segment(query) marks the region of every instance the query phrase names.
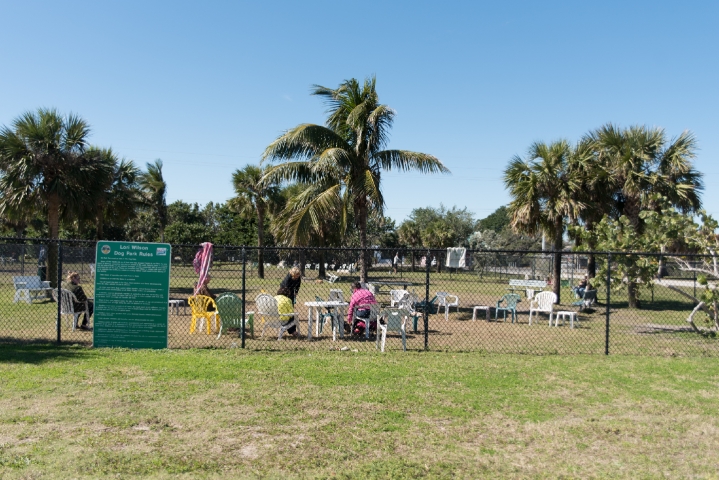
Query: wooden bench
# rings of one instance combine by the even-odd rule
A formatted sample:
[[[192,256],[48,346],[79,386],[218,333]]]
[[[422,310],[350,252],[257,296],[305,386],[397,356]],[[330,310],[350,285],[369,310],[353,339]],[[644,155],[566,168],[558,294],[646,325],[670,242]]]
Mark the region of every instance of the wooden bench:
[[[517,290],[525,290],[526,298],[531,299],[534,295],[534,290],[540,290],[546,288],[548,282],[541,280],[537,280],[509,279],[509,288],[513,293]]]
[[[39,298],[44,294],[51,291],[52,289],[49,281],[41,281],[39,276],[14,276],[13,281],[15,289],[15,293],[13,303],[17,303],[22,298],[29,304],[35,299]]]

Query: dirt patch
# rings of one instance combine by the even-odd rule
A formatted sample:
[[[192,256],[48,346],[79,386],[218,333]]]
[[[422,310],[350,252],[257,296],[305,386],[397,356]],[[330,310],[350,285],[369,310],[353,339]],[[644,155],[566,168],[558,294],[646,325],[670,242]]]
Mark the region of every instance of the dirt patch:
[[[694,330],[689,326],[667,325],[653,324],[645,324],[641,325],[635,325],[636,333],[644,334],[648,334],[664,332],[687,332],[691,333]]]

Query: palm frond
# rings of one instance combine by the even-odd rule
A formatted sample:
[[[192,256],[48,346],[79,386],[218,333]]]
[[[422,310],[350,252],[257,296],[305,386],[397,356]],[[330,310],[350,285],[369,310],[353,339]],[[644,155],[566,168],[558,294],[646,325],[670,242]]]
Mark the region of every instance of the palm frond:
[[[419,171],[423,173],[451,173],[449,169],[437,158],[431,155],[422,153],[403,150],[384,150],[374,154],[373,159],[379,168],[386,170],[390,170],[394,169],[402,171]]]
[[[278,161],[296,159],[308,159],[314,157],[322,151],[329,148],[347,148],[348,146],[344,139],[327,127],[311,124],[302,124],[286,132],[269,145],[265,150],[262,156],[262,162],[267,160],[272,161]]]

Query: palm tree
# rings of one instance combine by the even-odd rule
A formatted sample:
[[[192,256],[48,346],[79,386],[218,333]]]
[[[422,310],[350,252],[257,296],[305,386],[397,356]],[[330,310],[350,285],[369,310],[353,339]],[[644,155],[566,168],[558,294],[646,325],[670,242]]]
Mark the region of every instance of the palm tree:
[[[575,155],[575,151],[565,139],[550,144],[542,143],[534,143],[530,148],[525,160],[516,155],[510,162],[504,173],[504,182],[512,197],[509,207],[512,228],[516,231],[534,234],[542,231],[554,240],[553,289],[559,304],[560,300],[561,272],[561,254],[563,246],[563,236],[566,219],[572,220],[578,216],[585,205],[573,195],[580,185],[580,181],[576,166],[572,159]]]
[[[415,272],[415,251],[414,249],[422,246],[421,232],[417,224],[412,220],[405,220],[400,226],[397,231],[401,243],[406,245],[412,248],[412,264],[411,271]]]
[[[90,214],[96,227],[96,240],[104,239],[104,225],[106,220],[110,219],[114,225],[125,225],[130,219],[134,217],[141,202],[139,188],[137,181],[141,173],[133,162],[125,159],[119,159],[110,147],[106,149],[96,147],[92,147],[87,150],[87,155],[96,157],[98,161],[106,164],[108,168],[108,175],[102,179],[97,179],[96,186],[93,193],[94,200],[89,204]]]
[[[293,184],[291,188],[292,195],[288,198],[284,209],[277,214],[273,222],[273,232],[276,238],[284,244],[291,246],[310,246],[325,247],[338,243],[343,236],[346,229],[347,207],[340,197],[324,184],[319,181],[315,182]],[[319,264],[318,278],[325,278],[325,250],[319,249],[317,253]]]
[[[590,134],[591,140],[595,143],[598,157],[606,173],[607,189],[611,194],[614,217],[625,216],[637,233],[642,233],[644,226],[639,213],[645,208],[656,209],[661,207],[652,204],[651,199],[656,192],[668,199],[671,205],[686,213],[697,211],[701,206],[700,193],[703,187],[701,174],[694,169],[691,161],[696,155],[696,139],[690,132],[685,132],[671,142],[667,142],[665,131],[660,128],[651,128],[644,126],[634,126],[622,129],[612,124],[606,124]],[[628,301],[630,308],[638,308],[637,285],[630,272],[627,283]]]
[[[303,124],[287,131],[268,146],[263,155],[263,160],[284,162],[271,169],[266,177],[267,181],[305,181],[311,178],[324,178],[326,189],[321,195],[338,195],[351,205],[360,236],[361,254],[360,278],[364,282],[367,278],[367,219],[371,208],[379,215],[383,212],[384,200],[381,190],[381,171],[394,169],[402,171],[416,170],[427,173],[439,172],[448,173],[448,169],[435,157],[427,154],[401,150],[383,150],[389,140],[388,135],[396,112],[386,105],[380,104],[376,88],[376,78],[370,77],[361,84],[355,79],[346,80],[336,90],[315,85],[312,93],[324,98],[329,108],[326,126]]]
[[[90,131],[89,125],[80,117],[72,114],[64,116],[53,109],[41,108],[33,112],[27,112],[14,120],[11,127],[3,127],[0,131],[0,191],[2,195],[0,202],[0,214],[8,210],[38,203],[46,209],[50,239],[58,239],[61,208],[72,203],[76,205],[85,199],[85,193],[97,174],[97,166],[92,159],[84,156]],[[57,279],[57,244],[51,241],[48,251],[48,274],[54,287]]]
[[[138,183],[144,195],[144,202],[153,212],[157,217],[160,228],[160,233],[161,241],[164,242],[164,231],[168,221],[166,198],[167,185],[163,177],[162,171],[163,163],[161,159],[157,159],[152,163],[146,163],[147,172],[141,173],[138,179]]]
[[[264,257],[262,248],[264,244],[264,229],[266,216],[276,208],[279,198],[279,188],[276,183],[262,181],[263,177],[267,172],[267,168],[263,169],[254,165],[246,165],[242,170],[238,169],[233,173],[232,180],[237,196],[233,199],[233,203],[240,213],[246,216],[257,216],[258,240],[258,278],[264,278]]]

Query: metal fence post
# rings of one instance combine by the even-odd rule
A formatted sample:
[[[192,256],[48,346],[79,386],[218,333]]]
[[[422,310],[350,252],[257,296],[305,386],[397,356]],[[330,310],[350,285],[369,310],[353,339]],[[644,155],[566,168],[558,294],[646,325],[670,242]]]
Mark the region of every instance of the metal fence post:
[[[56,326],[57,344],[61,343],[61,313],[62,291],[61,287],[62,281],[62,266],[63,248],[61,240],[57,240],[58,246],[57,271],[57,307]]]
[[[246,284],[246,250],[243,246],[242,251],[242,316],[241,339],[241,348],[245,349],[246,329],[245,321],[246,315],[246,294],[245,290]]]
[[[424,349],[428,351],[428,311],[430,307],[429,304],[430,280],[431,258],[431,253],[428,249],[426,260],[425,298],[424,305],[425,305],[423,314],[424,332]]]
[[[607,274],[606,281],[607,279],[606,296],[606,309],[605,332],[605,355],[609,355],[610,328],[610,307],[611,275],[611,254],[607,254]]]

